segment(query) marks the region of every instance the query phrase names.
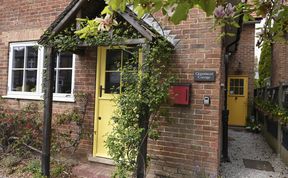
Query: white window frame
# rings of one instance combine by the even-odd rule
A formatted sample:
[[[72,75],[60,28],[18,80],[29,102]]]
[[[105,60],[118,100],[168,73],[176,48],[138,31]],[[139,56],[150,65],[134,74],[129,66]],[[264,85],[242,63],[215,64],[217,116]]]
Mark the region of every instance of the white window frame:
[[[18,99],[37,100],[43,100],[44,95],[42,91],[43,91],[43,87],[44,57],[45,59],[44,52],[44,47],[40,46],[39,45],[38,52],[37,72],[36,91],[34,92],[12,91],[12,85],[13,80],[12,79],[13,57],[13,48],[16,47],[21,47],[34,46],[38,45],[36,41],[32,41],[28,42],[14,42],[9,44],[9,59],[8,76],[7,95],[1,97],[6,98]],[[77,55],[73,54],[72,63],[72,76],[71,89],[71,93],[69,94],[57,93],[53,93],[53,101],[74,102],[75,102],[74,94],[75,74],[75,60],[76,56]],[[59,56],[58,54],[57,59],[58,61]]]
[[[53,93],[53,100],[62,101],[69,101],[73,102],[75,101],[74,97],[74,93],[75,75],[75,61],[76,55],[74,54],[72,54],[72,68],[63,68],[58,68],[59,63],[59,59],[60,55],[58,53],[57,57],[56,62],[57,65],[54,69],[58,70],[56,73],[55,90],[56,90],[58,82],[57,73],[58,73],[59,76],[59,69],[60,70],[66,70],[66,69],[70,70],[72,69],[71,88],[71,93]],[[42,77],[40,78],[43,78],[44,64],[42,64],[43,68],[42,69]],[[42,85],[43,87],[43,82]],[[42,88],[41,89],[42,91]]]

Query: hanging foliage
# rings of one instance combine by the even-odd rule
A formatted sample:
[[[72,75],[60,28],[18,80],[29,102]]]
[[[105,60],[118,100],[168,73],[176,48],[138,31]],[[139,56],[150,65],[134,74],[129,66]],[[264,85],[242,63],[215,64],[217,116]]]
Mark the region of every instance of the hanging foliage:
[[[271,56],[272,58],[271,53],[272,53],[271,48],[271,44],[267,41],[265,41],[262,47],[261,52],[259,66],[259,76],[258,85],[259,87],[263,87],[267,84],[265,84],[265,79],[271,76]]]

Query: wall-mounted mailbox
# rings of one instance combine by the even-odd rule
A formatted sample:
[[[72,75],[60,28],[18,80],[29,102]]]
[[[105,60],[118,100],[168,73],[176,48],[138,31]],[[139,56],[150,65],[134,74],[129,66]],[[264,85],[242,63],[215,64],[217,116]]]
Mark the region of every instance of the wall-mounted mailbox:
[[[170,99],[171,99],[173,104],[178,105],[189,105],[190,103],[190,102],[191,84],[172,84],[170,87]]]

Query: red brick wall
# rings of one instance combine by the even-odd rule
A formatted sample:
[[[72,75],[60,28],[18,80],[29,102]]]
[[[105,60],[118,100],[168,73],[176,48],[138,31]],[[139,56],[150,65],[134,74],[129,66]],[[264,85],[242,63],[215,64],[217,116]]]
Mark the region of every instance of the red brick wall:
[[[248,94],[250,99],[253,98],[254,88],[254,82],[255,70],[254,72],[255,64],[255,24],[244,24],[243,27],[240,40],[239,43],[236,54],[234,54],[231,59],[230,57],[229,64],[229,75],[239,75],[248,76]]]
[[[271,86],[279,86],[281,82],[283,85],[283,83],[287,84],[288,82],[288,77],[287,73],[288,67],[288,58],[287,54],[288,46],[282,43],[278,42],[274,44],[273,45],[273,53],[271,63],[272,61],[271,70]]]
[[[204,13],[196,9],[192,9],[187,20],[176,26],[169,23],[159,13],[157,16],[162,25],[168,29],[171,29],[173,34],[177,34],[177,38],[181,39],[180,43],[177,45],[174,56],[172,58],[172,70],[178,78],[178,83],[192,83],[192,89],[191,94],[192,101],[191,106],[185,107],[169,107],[172,123],[173,124],[163,123],[161,129],[161,135],[159,141],[150,141],[150,153],[153,159],[150,174],[155,174],[159,176],[180,177],[195,177],[194,172],[198,169],[203,169],[207,174],[210,173],[216,175],[218,171],[220,159],[220,128],[221,108],[220,81],[222,77],[221,66],[221,44],[216,39],[220,32],[211,30],[213,23],[211,18],[206,18]],[[193,74],[195,70],[214,70],[217,74],[216,82],[205,82],[203,83],[194,81]],[[203,96],[211,96],[211,106],[203,106]]]

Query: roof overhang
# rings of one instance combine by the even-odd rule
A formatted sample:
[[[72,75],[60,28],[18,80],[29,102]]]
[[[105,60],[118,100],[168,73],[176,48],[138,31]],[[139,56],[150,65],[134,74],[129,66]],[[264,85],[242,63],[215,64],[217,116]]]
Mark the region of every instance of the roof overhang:
[[[86,8],[93,8],[100,14],[105,5],[105,0],[72,0],[68,6],[64,10],[49,27],[47,30],[48,34],[47,32],[43,34],[38,42],[39,44],[43,44],[50,38],[56,35],[63,30],[69,26],[76,18],[79,12],[87,12]],[[139,19],[136,13],[132,11],[131,6],[127,6],[125,12],[116,12],[139,32],[143,37],[150,41],[151,41],[157,36],[162,36],[174,46],[181,40],[176,39],[176,35],[170,35],[171,30],[166,30],[163,28],[161,26],[153,16],[146,14],[143,18]]]

